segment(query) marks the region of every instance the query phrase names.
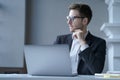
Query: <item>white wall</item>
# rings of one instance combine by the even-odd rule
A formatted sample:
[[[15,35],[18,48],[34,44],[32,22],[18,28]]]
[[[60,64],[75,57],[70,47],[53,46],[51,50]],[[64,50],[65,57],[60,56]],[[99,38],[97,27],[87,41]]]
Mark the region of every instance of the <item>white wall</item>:
[[[107,6],[104,1],[104,0],[74,0],[31,0],[31,10],[29,11],[31,15],[28,17],[31,17],[31,20],[29,20],[29,33],[30,31],[28,43],[37,44],[53,44],[53,43],[55,40],[57,35],[69,33],[68,25],[67,25],[66,21],[66,17],[68,14],[68,7],[71,3],[75,3],[80,2],[86,3],[90,5],[93,11],[93,17],[91,22],[88,27],[91,32],[96,35],[100,37],[105,37],[104,33],[100,32],[100,28],[103,23],[106,22],[107,22],[108,18],[107,10]]]
[[[24,40],[24,36],[25,20],[25,0],[0,0],[0,67],[23,67],[23,52]]]

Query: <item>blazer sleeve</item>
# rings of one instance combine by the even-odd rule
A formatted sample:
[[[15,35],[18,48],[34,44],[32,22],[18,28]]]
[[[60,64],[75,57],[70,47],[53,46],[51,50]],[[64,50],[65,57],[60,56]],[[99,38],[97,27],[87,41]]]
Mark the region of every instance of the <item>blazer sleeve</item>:
[[[56,42],[55,40],[54,44],[65,44],[65,39],[66,41],[65,36],[61,35],[59,35],[58,37],[57,35]]]
[[[106,44],[105,40],[101,40],[101,41],[94,43],[93,42],[93,46],[91,46],[86,49],[79,54],[80,59],[83,61],[86,69],[83,70],[89,70],[87,71],[82,71],[86,74],[92,74],[92,75],[96,73],[101,73],[103,69],[105,60],[106,50]]]
[[[54,44],[71,44],[71,39],[72,41],[71,34],[67,34],[65,35],[61,35],[57,36],[56,41],[55,40]]]

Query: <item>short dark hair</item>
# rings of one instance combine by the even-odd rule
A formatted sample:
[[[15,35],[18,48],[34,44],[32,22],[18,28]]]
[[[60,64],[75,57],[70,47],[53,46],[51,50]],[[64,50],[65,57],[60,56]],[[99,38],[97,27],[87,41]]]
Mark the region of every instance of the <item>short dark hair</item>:
[[[91,6],[86,5],[88,4],[83,4],[79,3],[81,4],[72,4],[69,6],[69,10],[73,9],[78,10],[82,17],[84,17],[88,18],[88,25],[91,20],[92,16],[92,11],[90,7]]]

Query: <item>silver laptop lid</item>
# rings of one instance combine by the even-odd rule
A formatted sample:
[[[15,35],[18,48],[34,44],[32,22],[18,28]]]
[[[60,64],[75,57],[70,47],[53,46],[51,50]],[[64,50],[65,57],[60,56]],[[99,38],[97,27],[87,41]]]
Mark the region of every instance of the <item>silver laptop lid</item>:
[[[25,49],[25,56],[27,67],[28,74],[34,75],[49,76],[68,76],[72,75],[71,62],[70,63],[69,49],[68,45],[26,45],[24,51]]]

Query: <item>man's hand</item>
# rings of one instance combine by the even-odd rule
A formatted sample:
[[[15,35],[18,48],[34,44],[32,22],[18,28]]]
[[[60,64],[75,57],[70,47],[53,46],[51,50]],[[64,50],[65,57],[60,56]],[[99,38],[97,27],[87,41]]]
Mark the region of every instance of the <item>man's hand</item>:
[[[73,37],[74,37],[80,41],[81,46],[85,44],[86,44],[85,38],[85,34],[82,30],[78,29],[74,31],[76,32],[73,33]]]

